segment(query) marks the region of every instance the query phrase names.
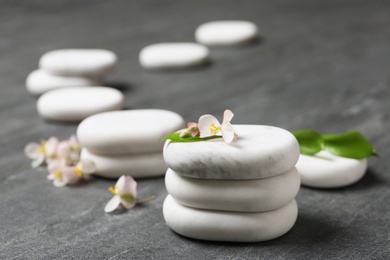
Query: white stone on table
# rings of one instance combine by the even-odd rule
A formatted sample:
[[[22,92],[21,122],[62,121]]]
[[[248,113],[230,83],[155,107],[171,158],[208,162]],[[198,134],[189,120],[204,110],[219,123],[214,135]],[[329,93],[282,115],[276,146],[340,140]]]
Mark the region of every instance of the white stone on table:
[[[172,143],[168,140],[164,147],[164,159],[168,166],[177,173],[183,176],[195,178],[216,179],[257,179],[270,177],[285,173],[293,168],[297,161],[299,156],[299,146],[295,137],[289,132],[283,129],[277,127],[260,125],[232,125],[239,138],[228,145],[222,138],[199,142],[183,143]]]
[[[39,67],[55,75],[68,76],[81,76],[100,77],[105,75],[113,70],[117,63],[117,55],[111,51],[100,49],[61,49],[48,52],[41,57],[39,63]]]
[[[259,212],[273,210],[282,207],[295,198],[300,188],[300,178],[297,170],[294,168],[288,172],[274,177],[252,180],[224,180],[202,179],[189,178],[178,175],[170,169],[168,169],[165,178],[165,183],[168,193],[178,202],[186,206],[203,209],[243,212]]]
[[[67,76],[69,77],[55,75],[41,69],[39,69],[34,71],[29,74],[26,80],[26,89],[30,94],[38,96],[48,91],[55,89],[64,87],[85,86],[96,86],[102,84],[99,80],[92,78],[86,77],[82,77],[72,76],[74,77]]]
[[[134,154],[156,152],[162,152],[164,144],[162,138],[169,134],[174,132],[184,127],[184,119],[178,114],[171,111],[159,109],[140,109],[138,110],[116,111],[92,116],[81,122],[77,130],[77,137],[83,147],[96,154],[108,155],[127,154],[129,153]]]
[[[154,153],[135,154],[117,155],[99,155],[91,153],[87,149],[83,148],[81,154],[81,160],[87,159],[91,161],[96,165],[96,171],[92,174],[99,176],[116,179],[123,175],[129,175],[135,178],[162,176],[166,173],[167,167],[164,162],[162,152]]]
[[[184,206],[175,201],[169,194],[163,203],[163,213],[165,221],[172,230],[179,234],[190,238],[216,241],[239,242],[257,242],[269,240],[276,238],[288,232],[293,226],[297,217],[298,211],[296,202],[293,200],[283,207],[272,211],[257,213],[227,212],[228,211],[206,210],[198,209]]]
[[[200,44],[192,43],[181,42],[179,43],[162,43],[154,44],[144,47],[140,52],[139,57],[139,61],[142,67],[149,69],[169,69],[191,67],[199,65],[204,63],[208,60],[209,56],[209,52],[208,48]]]
[[[203,44],[210,45],[236,45],[246,43],[252,40],[257,37],[258,33],[257,27],[254,23],[247,21],[233,21],[235,20],[229,21],[214,21],[205,23],[199,26],[196,30],[195,35],[196,41]]]
[[[302,185],[319,188],[337,188],[350,185],[360,180],[365,174],[367,167],[367,160],[365,159],[359,160],[341,157],[333,154],[327,151],[322,151],[314,156],[301,155],[296,165],[297,170],[300,173]]]
[[[122,109],[124,104],[124,98],[121,92],[112,88],[91,86],[89,87],[71,87],[56,89],[45,93],[37,100],[37,109],[40,116],[47,119],[61,121],[80,121],[85,118],[98,113]]]

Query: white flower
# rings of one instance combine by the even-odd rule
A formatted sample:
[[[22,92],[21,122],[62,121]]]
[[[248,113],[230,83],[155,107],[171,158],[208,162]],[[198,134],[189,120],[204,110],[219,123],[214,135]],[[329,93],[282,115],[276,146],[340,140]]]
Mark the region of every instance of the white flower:
[[[133,208],[137,202],[137,184],[135,180],[130,176],[126,176],[122,175],[118,180],[115,186],[108,189],[114,194],[113,198],[108,202],[104,209],[106,213],[112,212],[118,208],[121,203],[126,209]]]
[[[66,185],[71,185],[75,184],[81,180],[86,178],[86,174],[94,173],[96,167],[94,163],[89,160],[85,160],[78,162],[75,166],[71,166],[67,165],[66,160],[63,158],[49,162],[48,167],[49,174],[46,178],[53,181],[54,186],[59,187],[63,187]]]
[[[36,168],[43,164],[44,162],[48,163],[52,160],[56,158],[57,154],[57,149],[59,142],[58,138],[54,137],[50,137],[47,141],[43,141],[39,144],[34,142],[28,143],[25,147],[24,152],[26,156],[32,160],[31,167]]]
[[[80,159],[81,146],[80,145],[75,135],[72,135],[69,139],[64,141],[60,142],[57,149],[57,153],[58,157],[65,158],[68,165],[73,165],[77,163]]]
[[[200,137],[207,137],[215,135],[222,135],[223,138],[226,143],[231,143],[233,140],[235,136],[234,130],[230,122],[232,119],[234,115],[231,110],[225,110],[222,125],[219,123],[218,119],[213,116],[208,114],[204,115],[199,118],[198,125],[200,133]]]

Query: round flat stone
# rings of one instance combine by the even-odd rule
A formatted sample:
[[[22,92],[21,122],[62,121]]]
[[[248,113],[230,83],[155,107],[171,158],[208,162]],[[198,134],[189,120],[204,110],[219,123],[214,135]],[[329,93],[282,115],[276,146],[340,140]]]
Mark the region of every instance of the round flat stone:
[[[208,48],[202,45],[194,43],[160,43],[147,46],[142,49],[139,55],[139,61],[142,67],[149,69],[166,69],[181,68],[190,67],[202,64],[207,61],[209,56],[209,52]]]
[[[162,152],[164,144],[162,138],[171,133],[176,131],[184,126],[184,119],[178,114],[171,111],[156,109],[142,109],[138,110],[116,111],[92,116],[82,121],[78,127],[77,132],[78,139],[83,147],[87,148],[91,152],[104,155],[131,154]]]
[[[164,159],[170,169],[183,176],[195,178],[214,179],[257,179],[270,177],[285,173],[293,168],[299,157],[299,146],[297,141],[291,133],[278,127],[258,125],[232,125],[238,136],[238,140],[234,141],[230,144],[225,143],[222,138],[199,142],[185,143],[171,143],[167,141],[164,148]]]
[[[302,184],[307,186],[321,188],[336,188],[350,185],[361,179],[365,174],[367,167],[367,159],[360,160],[345,158],[334,155],[326,151],[322,151],[314,156],[301,155],[296,165],[297,170],[300,174]]]
[[[217,180],[188,178],[178,175],[169,168],[165,177],[165,183],[168,193],[179,203],[186,206],[203,209],[242,212],[259,212],[273,210],[282,207],[295,198],[300,188],[300,179],[299,174],[295,168],[288,172],[274,177],[252,180]]]
[[[114,178],[116,179],[123,175],[129,175],[135,178],[162,176],[166,173],[167,167],[164,162],[162,153],[152,153],[124,155],[113,155],[109,156],[97,155],[90,152],[84,148],[81,154],[81,160],[86,159],[90,160],[95,163],[96,169],[94,175],[110,178]]]
[[[39,62],[39,67],[53,74],[64,76],[83,76],[100,77],[110,72],[115,66],[117,62],[117,58],[116,54],[110,51],[101,49],[62,49],[48,52],[42,56]]]
[[[29,74],[26,80],[26,88],[29,93],[37,96],[54,89],[66,87],[83,86],[96,86],[102,84],[99,80],[91,78],[85,77],[67,77],[55,75],[51,74],[44,70],[39,69],[34,71]]]
[[[257,242],[269,240],[279,237],[289,231],[295,223],[298,211],[296,202],[293,200],[283,207],[272,211],[256,213],[229,212],[197,209],[181,205],[169,195],[164,202],[163,209],[163,213],[165,221],[172,230],[181,235],[192,238],[197,239],[217,241],[238,242]]]
[[[203,44],[210,45],[234,45],[246,43],[252,40],[257,37],[258,31],[257,27],[254,23],[247,21],[213,21],[200,25],[196,30],[195,35],[196,41]]]
[[[123,108],[123,102],[124,98],[122,93],[116,89],[105,87],[68,87],[54,90],[47,92],[40,97],[37,102],[37,109],[39,114],[44,118],[52,120],[65,121],[79,121],[91,115],[107,111],[117,110]]]

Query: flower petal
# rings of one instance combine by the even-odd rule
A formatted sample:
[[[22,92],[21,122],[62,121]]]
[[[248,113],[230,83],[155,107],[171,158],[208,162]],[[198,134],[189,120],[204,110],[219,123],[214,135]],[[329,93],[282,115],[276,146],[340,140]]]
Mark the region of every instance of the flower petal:
[[[213,116],[208,114],[200,117],[198,121],[198,126],[200,133],[200,137],[204,137],[213,136],[214,134],[210,129],[213,123],[215,127],[220,127],[220,124],[218,120]]]
[[[118,188],[117,192],[120,195],[127,193],[131,193],[136,199],[137,193],[137,189],[136,191],[137,184],[135,180],[130,176],[121,176],[116,184],[116,185]]]
[[[67,183],[62,180],[54,179],[53,184],[55,185],[53,186],[60,187],[64,187],[66,184]]]
[[[70,150],[69,145],[70,144],[66,141],[61,141],[63,142],[60,142],[57,148],[57,153],[58,157],[65,158],[68,156]]]
[[[234,116],[233,112],[231,110],[227,109],[224,112],[223,122],[222,125],[230,123],[230,122]]]
[[[55,179],[55,178],[54,174],[50,173],[47,177],[48,180],[54,181]]]
[[[56,137],[51,137],[47,140],[46,145],[46,156],[50,157],[54,157],[56,155],[58,144],[59,146],[59,139]]]
[[[82,170],[84,174],[91,174],[96,172],[96,167],[95,163],[91,160],[87,159],[82,159],[84,160],[80,161]]]
[[[110,213],[117,209],[120,204],[121,200],[119,196],[114,196],[114,197],[110,199],[106,205],[104,209],[104,210],[106,213]]]
[[[60,162],[57,160],[53,160],[49,162],[47,168],[50,173],[52,173],[57,170],[58,170],[60,166]]]
[[[37,159],[39,156],[40,155],[39,150],[41,146],[40,144],[33,142],[31,142],[27,144],[24,149],[24,152],[27,157],[31,159]]]
[[[78,147],[79,143],[76,136],[73,134],[73,136],[72,134],[68,140],[68,143],[71,145],[77,145]]]
[[[45,156],[42,154],[40,154],[40,156],[36,158],[31,162],[31,166],[32,168],[36,168],[42,165],[45,160]]]
[[[61,167],[62,178],[65,183],[68,184],[73,184],[77,183],[80,179],[80,177],[75,173],[76,167],[74,166],[65,166]]]
[[[224,124],[226,125],[222,125],[222,136],[225,142],[227,143],[231,143],[233,140],[235,135],[234,130],[231,124]]]

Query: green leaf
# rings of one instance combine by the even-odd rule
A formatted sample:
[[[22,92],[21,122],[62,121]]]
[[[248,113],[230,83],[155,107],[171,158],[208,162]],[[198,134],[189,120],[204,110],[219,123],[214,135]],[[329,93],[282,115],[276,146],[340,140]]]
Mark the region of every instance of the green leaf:
[[[296,138],[298,141],[300,148],[300,153],[306,155],[313,155],[321,151],[323,146],[323,141],[322,137],[318,132],[311,130],[299,130],[301,131],[297,131],[293,132],[293,134]]]
[[[204,137],[202,138],[198,136],[194,137],[190,136],[191,137],[180,137],[180,132],[176,132],[174,133],[169,135],[163,138],[163,140],[169,140],[172,142],[170,143],[188,142],[196,142],[205,141],[218,138],[222,138],[222,136],[214,136]]]
[[[333,135],[323,135],[324,145],[324,149],[336,155],[348,158],[359,159],[363,159],[374,155],[377,156],[377,155],[371,143],[361,134],[357,132],[348,132],[343,134]]]
[[[120,198],[127,203],[130,204],[134,203],[136,199],[133,194],[129,193],[125,193],[121,195],[120,194]]]

